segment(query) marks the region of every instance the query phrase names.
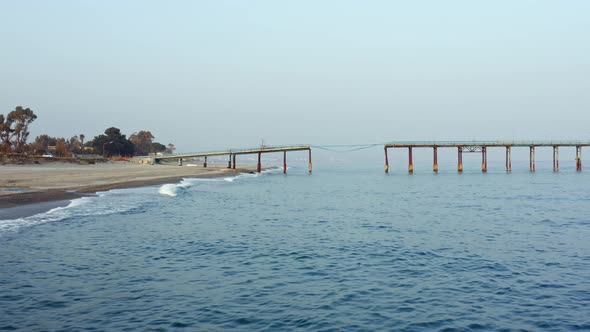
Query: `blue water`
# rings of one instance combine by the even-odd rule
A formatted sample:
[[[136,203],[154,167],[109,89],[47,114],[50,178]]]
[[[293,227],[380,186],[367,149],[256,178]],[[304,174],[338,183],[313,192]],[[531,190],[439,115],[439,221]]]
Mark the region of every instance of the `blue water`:
[[[185,181],[181,184],[112,191],[74,201],[71,206],[24,219],[0,222],[0,330],[65,331],[91,330],[216,331],[222,330],[265,331],[577,331],[590,329],[590,173],[564,168],[557,174],[542,168],[530,175],[525,163],[507,175],[500,168],[484,174],[472,169],[459,176],[451,169],[435,175],[426,170],[410,175],[400,171],[386,176],[380,167],[327,165],[317,167],[310,177],[305,165],[294,165],[286,176],[278,172],[224,179]]]

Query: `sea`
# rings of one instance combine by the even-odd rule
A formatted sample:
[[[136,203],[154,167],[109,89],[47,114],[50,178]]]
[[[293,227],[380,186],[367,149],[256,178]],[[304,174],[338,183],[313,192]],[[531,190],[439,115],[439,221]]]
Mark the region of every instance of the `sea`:
[[[528,162],[514,163],[512,172],[506,174],[502,164],[489,166],[487,174],[472,166],[459,175],[454,164],[442,165],[438,175],[425,166],[410,174],[399,168],[385,175],[382,163],[361,163],[315,162],[313,174],[308,174],[306,161],[292,162],[285,176],[280,168],[216,179],[186,179],[178,183],[101,192],[33,216],[0,221],[0,330],[13,331],[590,331],[590,171],[575,172],[573,162],[554,174],[550,161],[529,173]]]

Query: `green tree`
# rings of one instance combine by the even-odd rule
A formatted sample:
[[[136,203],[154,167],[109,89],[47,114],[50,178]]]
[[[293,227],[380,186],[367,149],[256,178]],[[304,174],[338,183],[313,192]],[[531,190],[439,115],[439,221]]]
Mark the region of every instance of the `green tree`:
[[[38,118],[31,109],[20,106],[17,106],[14,111],[10,112],[2,122],[1,132],[2,142],[4,151],[12,151],[19,153],[23,152],[26,145],[26,141],[30,133],[29,130],[29,125]]]
[[[110,141],[108,137],[104,134],[100,134],[100,135],[93,137],[95,138],[91,141],[86,143],[88,144],[94,149],[95,153],[105,156],[107,156],[107,155],[103,149],[105,147],[106,143]]]
[[[135,155],[145,155],[149,154],[151,150],[154,137],[150,131],[141,131],[132,134],[128,139],[133,143],[135,147]]]
[[[155,153],[160,152],[164,152],[166,150],[166,146],[162,144],[157,142],[153,142],[152,145],[151,152]]]
[[[99,135],[95,137],[91,144],[94,149],[96,153],[101,154],[106,157],[110,157],[114,155],[128,156],[132,156],[134,152],[135,148],[133,143],[128,140],[125,135],[121,133],[120,129],[114,127],[110,127],[105,130],[104,134]]]
[[[0,114],[0,145],[1,151],[5,152],[9,152],[10,150],[11,143],[10,142],[10,135],[12,130],[10,124],[8,124],[3,114]]]

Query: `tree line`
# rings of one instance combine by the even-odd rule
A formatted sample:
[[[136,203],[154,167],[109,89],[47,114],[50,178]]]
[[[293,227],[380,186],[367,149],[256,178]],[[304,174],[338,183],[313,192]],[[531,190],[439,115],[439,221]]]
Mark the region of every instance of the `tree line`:
[[[61,137],[52,137],[46,134],[39,135],[30,143],[26,143],[30,134],[29,127],[38,117],[30,108],[18,106],[14,110],[5,115],[0,113],[0,153],[10,153],[30,155],[41,155],[52,153],[59,157],[70,157],[76,154],[98,154],[106,157],[119,156],[126,156],[147,155],[151,153],[172,153],[175,149],[173,144],[164,145],[154,141],[155,137],[150,131],[143,130],[132,134],[128,138],[119,128],[113,127],[107,128],[104,133],[96,136],[91,140],[86,141],[86,134],[75,135],[68,139]]]

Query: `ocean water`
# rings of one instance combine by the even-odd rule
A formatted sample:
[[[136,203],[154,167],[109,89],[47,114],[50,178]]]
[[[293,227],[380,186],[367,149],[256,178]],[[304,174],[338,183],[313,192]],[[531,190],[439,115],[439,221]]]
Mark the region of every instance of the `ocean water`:
[[[275,170],[256,175],[204,180],[188,179],[179,184],[110,191],[76,200],[66,207],[24,219],[0,221],[0,330],[43,331],[105,330],[191,331],[590,331],[590,174],[565,167],[557,174],[539,165],[535,174],[528,173],[526,164],[515,165],[512,174],[493,168],[486,174],[469,169],[459,176],[452,165],[438,174],[419,169],[413,176],[400,171],[385,176],[380,165],[316,165],[313,176],[308,175],[306,164],[294,164],[286,176]]]

